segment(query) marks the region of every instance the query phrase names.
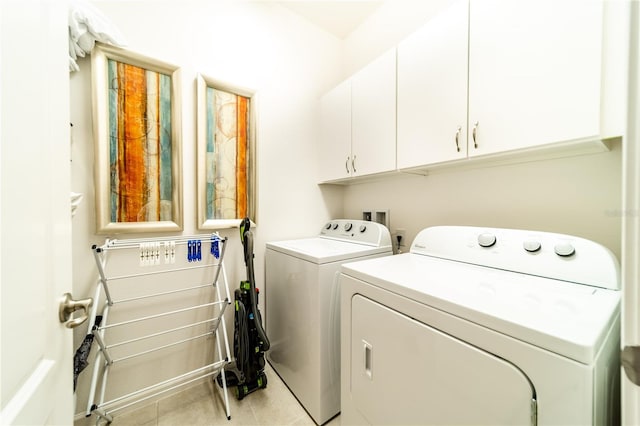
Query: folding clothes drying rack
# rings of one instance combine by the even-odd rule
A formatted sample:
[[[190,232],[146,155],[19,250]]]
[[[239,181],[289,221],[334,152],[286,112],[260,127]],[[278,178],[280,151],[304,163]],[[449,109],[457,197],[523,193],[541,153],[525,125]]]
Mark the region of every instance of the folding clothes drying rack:
[[[227,240],[216,233],[175,238],[157,238],[118,240],[106,240],[103,246],[92,246],[99,276],[95,291],[94,302],[89,319],[89,330],[98,346],[93,369],[86,413],[87,418],[94,412],[97,416],[96,424],[102,418],[111,423],[115,412],[211,376],[221,375],[223,395],[227,418],[231,419],[224,368],[232,362],[224,316],[225,309],[230,304],[229,289],[223,261]],[[110,372],[121,362],[146,355],[215,335],[217,350],[217,360],[211,363],[124,395],[105,401],[105,396]],[[208,287],[215,287],[215,294],[209,295],[215,301],[131,318],[115,323],[108,322],[110,312],[118,306],[133,302],[144,303],[145,308],[154,306],[153,299],[175,298],[182,293],[204,291]],[[144,294],[117,300],[112,297],[114,288],[125,279],[127,287],[153,280],[160,274],[182,274],[199,269],[198,273],[211,270],[213,279],[209,282],[169,289],[156,293]],[[110,332],[138,323],[162,321],[162,317],[167,317],[166,322],[172,322],[172,316],[181,315],[189,316],[196,311],[201,314],[213,311],[213,317],[156,331],[150,334],[114,343],[110,338]],[[110,256],[119,256],[126,255],[129,266],[134,272],[111,276],[107,274],[107,261]],[[116,348],[120,351],[143,341],[152,341],[160,336],[171,341],[154,347],[116,357],[112,353]],[[171,334],[197,333],[187,338],[177,337],[174,341]],[[209,323],[211,328],[206,333],[198,334],[197,328],[207,327]],[[224,285],[225,294],[222,298],[219,282],[220,277]],[[218,331],[222,324],[224,353]],[[105,300],[100,309],[100,297],[104,294]],[[205,246],[209,246],[211,250],[205,250]]]

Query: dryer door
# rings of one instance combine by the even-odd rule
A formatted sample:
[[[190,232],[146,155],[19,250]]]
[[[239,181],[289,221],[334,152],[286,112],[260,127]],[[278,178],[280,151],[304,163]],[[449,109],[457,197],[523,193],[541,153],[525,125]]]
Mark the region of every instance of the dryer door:
[[[357,294],[352,299],[351,356],[351,394],[355,407],[370,424],[431,424],[516,425],[536,424],[535,392],[528,378],[513,364]]]

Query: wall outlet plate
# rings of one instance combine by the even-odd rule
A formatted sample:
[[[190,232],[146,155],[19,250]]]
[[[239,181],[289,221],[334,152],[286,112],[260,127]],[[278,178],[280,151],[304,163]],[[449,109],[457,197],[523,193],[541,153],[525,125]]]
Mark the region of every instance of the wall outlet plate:
[[[399,247],[405,247],[407,243],[406,244],[406,239],[405,235],[407,230],[398,228],[393,234],[394,243]]]

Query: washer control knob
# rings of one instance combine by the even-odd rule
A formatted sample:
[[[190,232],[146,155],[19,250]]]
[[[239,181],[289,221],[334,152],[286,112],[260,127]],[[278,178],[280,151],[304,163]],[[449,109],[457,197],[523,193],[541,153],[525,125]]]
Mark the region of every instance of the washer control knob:
[[[362,234],[363,233],[365,232],[367,228],[366,225],[362,224],[363,225],[360,225],[359,230]]]
[[[344,226],[344,230],[347,232],[351,230],[353,227],[352,223],[346,223]]]
[[[332,225],[332,229],[335,230],[337,229],[339,225],[337,224],[339,223],[335,223]]]
[[[563,243],[559,243],[554,246],[554,250],[557,255],[563,257],[567,257],[571,256],[575,253],[575,249],[573,245],[571,243],[567,242],[561,242]]]
[[[331,228],[332,224],[330,222],[325,225],[325,229],[328,230]]]
[[[523,248],[528,252],[533,253],[539,251],[541,248],[541,243],[538,241],[532,240],[528,240],[523,243]]]
[[[478,244],[482,247],[488,248],[489,247],[493,246],[496,242],[496,236],[493,234],[487,233],[483,233],[478,236]]]

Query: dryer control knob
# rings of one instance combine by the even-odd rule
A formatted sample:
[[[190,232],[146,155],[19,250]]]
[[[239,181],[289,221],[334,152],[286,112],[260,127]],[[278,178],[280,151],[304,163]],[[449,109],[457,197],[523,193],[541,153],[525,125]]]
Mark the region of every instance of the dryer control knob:
[[[337,229],[339,225],[337,224],[339,223],[335,223],[334,225],[333,223],[332,229],[335,230]]]
[[[478,236],[478,244],[482,247],[488,248],[489,247],[493,246],[496,242],[496,236],[493,234],[487,233],[483,233]]]
[[[366,225],[360,225],[359,230],[362,234],[363,233],[365,232],[367,228]]]
[[[575,253],[575,249],[573,245],[571,243],[567,242],[561,242],[563,243],[559,243],[554,246],[554,250],[557,255],[563,257],[567,257],[571,256]]]
[[[530,241],[525,241],[523,244],[523,248],[528,252],[533,253],[539,251],[541,248],[541,244],[539,241],[529,240]]]
[[[352,223],[346,223],[344,226],[344,230],[347,232],[351,230],[353,227]]]
[[[325,229],[328,230],[331,228],[332,224],[330,222],[325,225]]]

